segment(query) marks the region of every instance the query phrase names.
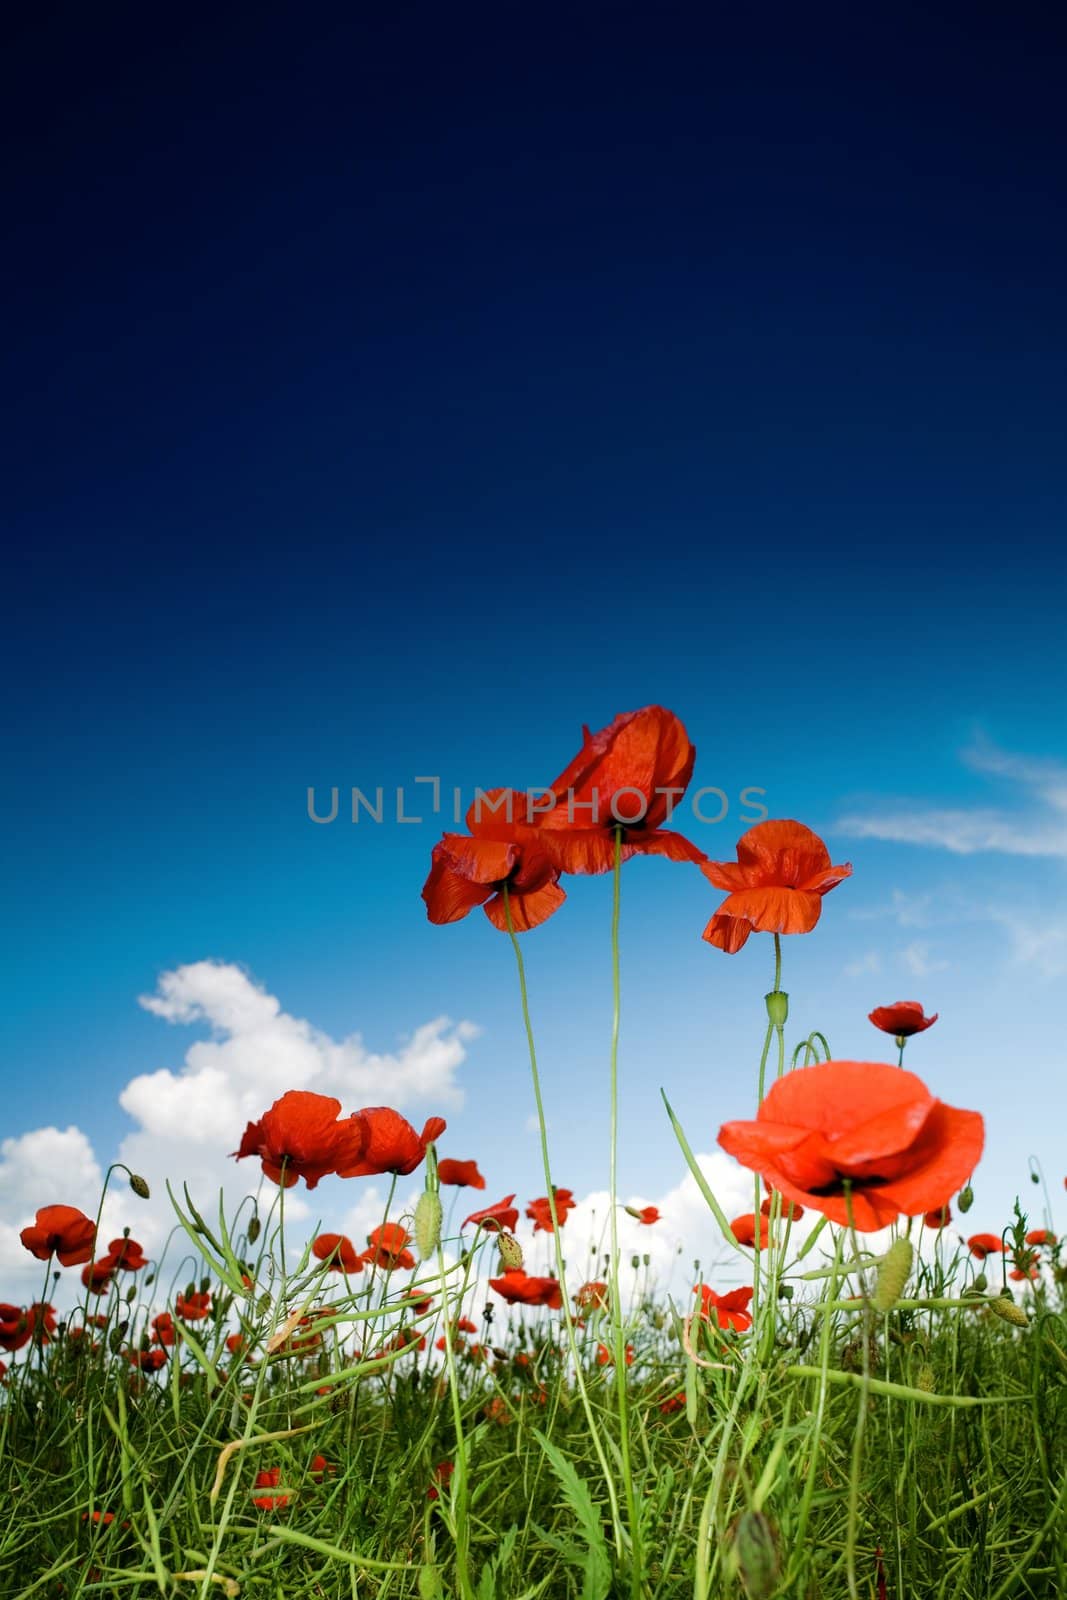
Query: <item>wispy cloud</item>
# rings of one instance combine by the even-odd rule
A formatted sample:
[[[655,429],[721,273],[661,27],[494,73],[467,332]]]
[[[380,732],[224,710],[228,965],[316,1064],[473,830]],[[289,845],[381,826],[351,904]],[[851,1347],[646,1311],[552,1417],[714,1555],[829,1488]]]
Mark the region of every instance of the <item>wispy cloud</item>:
[[[874,806],[870,810],[850,812],[839,820],[836,830],[852,837],[877,839],[943,849],[959,855],[993,852],[1024,857],[1067,859],[1067,765],[1011,754],[980,738],[961,754],[963,763],[972,771],[1012,785],[1016,791],[1013,806],[929,807],[905,801]]]
[[[935,972],[946,969],[949,965],[947,961],[933,957],[929,944],[921,941],[915,941],[898,952],[899,958],[910,974],[916,977],[925,977]]]

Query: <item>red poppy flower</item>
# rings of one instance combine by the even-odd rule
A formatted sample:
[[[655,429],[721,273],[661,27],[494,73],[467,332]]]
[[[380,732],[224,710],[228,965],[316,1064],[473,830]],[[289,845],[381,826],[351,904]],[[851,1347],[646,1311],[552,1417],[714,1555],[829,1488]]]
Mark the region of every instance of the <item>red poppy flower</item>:
[[[597,1364],[603,1366],[614,1364],[614,1354],[604,1343],[598,1343],[596,1355]],[[625,1348],[625,1356],[627,1368],[633,1364],[635,1356],[634,1346],[628,1343]]]
[[[240,1333],[233,1333],[228,1335],[225,1342],[227,1351],[231,1354],[240,1354],[244,1350],[246,1341],[244,1336]]]
[[[804,1208],[798,1204],[794,1204],[779,1196],[779,1215],[783,1221],[796,1221],[804,1216]],[[773,1203],[773,1194],[766,1197],[761,1204],[761,1215],[766,1218],[770,1216]]]
[[[113,1264],[107,1255],[98,1260],[84,1265],[80,1276],[83,1286],[92,1293],[99,1295],[105,1293],[113,1281],[115,1269]]]
[[[336,1465],[329,1463],[326,1457],[321,1454],[317,1454],[312,1458],[309,1468],[309,1474],[318,1481],[329,1475],[336,1473],[337,1469]]]
[[[312,1243],[312,1254],[320,1261],[328,1263],[332,1270],[352,1275],[362,1271],[362,1261],[352,1242],[347,1236],[333,1233],[324,1233],[317,1236]]]
[[[486,1189],[486,1181],[479,1171],[476,1161],[464,1161],[447,1158],[440,1161],[438,1165],[438,1175],[440,1183],[444,1185],[464,1186],[482,1190]]]
[[[178,1316],[183,1322],[193,1322],[203,1320],[209,1315],[211,1307],[211,1297],[209,1293],[195,1292],[188,1295],[177,1294],[175,1302],[175,1309]]]
[[[165,1346],[174,1346],[177,1334],[172,1315],[168,1312],[162,1312],[152,1319],[152,1338],[155,1343]]]
[[[416,1264],[407,1247],[411,1242],[411,1236],[400,1224],[387,1222],[374,1229],[368,1236],[368,1250],[362,1255],[364,1261],[388,1271],[399,1269],[411,1270]]]
[[[733,1235],[742,1246],[754,1247],[756,1237],[756,1219],[754,1213],[747,1213],[736,1218],[729,1224]],[[769,1242],[769,1227],[767,1215],[760,1214],[760,1249],[767,1249]]]
[[[1039,1269],[1036,1264],[1032,1264],[1026,1269],[1015,1267],[1009,1270],[1008,1277],[1014,1281],[1033,1281],[1039,1279],[1040,1275]]]
[[[700,869],[714,886],[729,893],[704,930],[704,939],[730,954],[740,949],[753,931],[787,934],[810,933],[820,918],[823,896],[852,873],[851,865],[832,866],[826,845],[811,829],[793,820],[767,820],[749,829],[737,843],[737,863],[705,860]]]
[[[520,1269],[506,1272],[502,1277],[489,1280],[490,1287],[511,1304],[517,1303],[545,1307],[556,1310],[562,1310],[562,1297],[559,1283],[555,1278],[530,1276]]]
[[[899,1038],[907,1038],[926,1030],[938,1020],[938,1013],[926,1017],[921,1003],[916,1001],[899,1001],[890,1006],[877,1008],[869,1014],[869,1021],[882,1031]]]
[[[637,854],[656,854],[676,861],[703,862],[706,854],[681,835],[663,827],[690,782],[696,753],[679,718],[660,706],[652,706],[621,715],[595,735],[584,727],[582,748],[551,786],[554,803],[536,818],[545,846],[563,871],[573,873],[602,873],[613,869],[617,834],[621,832],[621,860]]]
[[[625,1206],[626,1213],[642,1224],[651,1226],[660,1220],[660,1213],[655,1206],[647,1206],[641,1209],[629,1206]]]
[[[356,1160],[347,1160],[337,1168],[340,1177],[379,1175],[387,1172],[407,1176],[424,1160],[427,1146],[445,1132],[446,1122],[442,1117],[431,1117],[425,1123],[421,1134],[417,1134],[411,1124],[395,1110],[387,1107],[372,1107],[355,1113],[347,1120],[354,1125],[358,1123],[361,1130],[360,1152]]]
[[[947,1203],[943,1206],[934,1208],[924,1214],[924,1224],[928,1227],[939,1230],[946,1226],[952,1219],[951,1207]]]
[[[150,1373],[160,1370],[165,1364],[167,1360],[166,1349],[157,1346],[153,1348],[140,1350],[132,1350],[128,1353],[131,1364],[138,1366],[142,1373]]]
[[[23,1246],[39,1260],[48,1260],[54,1253],[65,1268],[91,1261],[96,1237],[96,1225],[77,1208],[64,1205],[51,1205],[37,1210],[34,1224],[21,1230],[20,1237]]]
[[[254,1495],[253,1502],[258,1509],[268,1511],[284,1508],[289,1502],[289,1495],[285,1493]],[[275,1489],[281,1484],[281,1469],[276,1467],[262,1470],[255,1475],[254,1489]]]
[[[916,1075],[884,1063],[829,1061],[794,1070],[773,1084],[753,1121],[728,1122],[719,1131],[719,1144],[745,1166],[760,1173],[774,1189],[843,1225],[851,1218],[858,1230],[868,1233],[889,1224],[899,1215],[919,1215],[946,1202],[971,1174],[980,1157],[985,1137],[981,1114],[951,1108],[935,1098]]]
[[[446,833],[432,850],[431,869],[422,891],[429,920],[437,925],[461,920],[480,904],[495,927],[507,932],[509,910],[513,931],[524,932],[546,921],[567,898],[559,885],[560,867],[548,853],[539,836],[539,830],[526,821],[530,801],[522,792],[495,788],[480,795],[467,813],[468,835]]]
[[[571,1296],[580,1310],[600,1309],[608,1310],[609,1302],[609,1291],[607,1283],[603,1281],[591,1281],[584,1284]]]
[[[554,1231],[549,1199],[543,1197],[531,1201],[525,1212],[526,1217],[534,1222],[534,1232],[543,1231],[550,1233]],[[565,1188],[554,1188],[555,1208],[560,1228],[564,1226],[569,1211],[575,1208],[572,1190]]]
[[[1025,1242],[1030,1245],[1039,1246],[1055,1246],[1057,1242],[1057,1236],[1045,1229],[1036,1229],[1028,1232],[1025,1236]]]
[[[671,1414],[684,1409],[686,1403],[684,1391],[669,1397],[659,1404],[659,1411],[664,1414]]]
[[[427,1492],[427,1498],[436,1501],[439,1497],[439,1487],[448,1487],[454,1472],[454,1463],[445,1461],[438,1464],[433,1471],[433,1482]]]
[[[490,1232],[513,1232],[518,1222],[519,1212],[512,1204],[515,1197],[511,1194],[495,1204],[474,1212],[463,1221],[463,1228],[472,1223]]]
[[[277,1184],[291,1187],[303,1176],[308,1189],[314,1189],[323,1176],[337,1172],[340,1166],[357,1161],[362,1154],[365,1130],[362,1124],[351,1118],[339,1123],[341,1102],[333,1097],[302,1090],[291,1090],[282,1095],[258,1121],[248,1123],[235,1157],[260,1156],[263,1174]]]
[[[28,1343],[31,1335],[31,1326],[25,1309],[20,1307],[5,1303],[0,1303],[0,1347],[9,1353],[15,1352]]]
[[[694,1291],[701,1299],[699,1315],[702,1320],[711,1322],[720,1328],[730,1328],[740,1332],[751,1327],[752,1319],[748,1311],[753,1293],[752,1287],[742,1287],[721,1296],[708,1286],[701,1283]]]
[[[1004,1253],[1006,1247],[1001,1237],[990,1233],[978,1233],[968,1238],[967,1243],[970,1253],[979,1260],[984,1260],[989,1254]]]
[[[109,1263],[109,1270],[138,1271],[147,1267],[149,1262],[140,1243],[128,1236],[112,1240],[109,1244],[106,1256],[102,1259]]]

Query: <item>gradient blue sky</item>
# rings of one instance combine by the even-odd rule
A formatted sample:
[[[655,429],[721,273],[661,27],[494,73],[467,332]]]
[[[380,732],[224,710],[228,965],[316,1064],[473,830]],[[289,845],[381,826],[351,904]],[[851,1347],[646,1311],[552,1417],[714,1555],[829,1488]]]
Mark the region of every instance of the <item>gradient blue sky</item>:
[[[943,1014],[910,1058],[944,1098],[986,1112],[988,1140],[976,1226],[997,1226],[1035,1151],[1059,1188],[1067,1163],[1062,997],[1067,968],[1065,675],[1063,17],[983,5],[817,11],[602,7],[522,13],[235,6],[178,20],[60,8],[13,24],[5,121],[5,727],[3,1114],[10,1217],[48,1199],[14,1184],[23,1135],[76,1124],[104,1164],[135,1126],[117,1096],[138,1075],[181,1067],[207,1023],[171,1026],[139,1005],[164,973],[205,959],[243,966],[293,1017],[382,1053],[439,1015],[472,1021],[446,1153],[482,1158],[492,1192],[542,1193],[511,952],[480,914],[445,930],[427,926],[419,893],[440,823],[313,826],[306,787],[538,784],[557,774],[588,723],[655,701],[682,715],[698,748],[697,780],[734,798],[727,820],[689,830],[711,854],[732,855],[742,786],[763,787],[771,814],[807,820],[853,868],[813,936],[785,943],[795,1036],[819,1025],[839,1055],[884,1055],[865,1012],[903,995]],[[666,1085],[698,1148],[710,1149],[720,1121],[749,1113],[771,961],[764,939],[728,959],[698,937],[718,898],[695,870],[637,861],[623,881],[623,1183],[652,1197],[678,1181],[679,1160],[657,1098]],[[560,1181],[587,1190],[605,1182],[610,886],[584,880],[526,949]]]

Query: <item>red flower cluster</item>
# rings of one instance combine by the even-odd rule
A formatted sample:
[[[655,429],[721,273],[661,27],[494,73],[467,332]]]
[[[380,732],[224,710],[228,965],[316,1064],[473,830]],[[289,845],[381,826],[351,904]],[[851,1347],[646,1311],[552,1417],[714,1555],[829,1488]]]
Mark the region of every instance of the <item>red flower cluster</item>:
[[[420,1135],[398,1112],[387,1107],[367,1108],[340,1120],[341,1103],[336,1098],[294,1089],[283,1094],[258,1121],[248,1123],[235,1157],[259,1156],[264,1174],[276,1183],[291,1187],[301,1176],[310,1190],[327,1174],[349,1177],[394,1173],[407,1176],[425,1157],[426,1147],[444,1131],[447,1123],[439,1117],[429,1117]]]
[[[869,1232],[887,1225],[900,1215],[920,1215],[945,1203],[973,1172],[983,1149],[984,1127],[980,1114],[951,1108],[934,1097],[916,1075],[882,1063],[830,1061],[792,1071],[774,1083],[752,1121],[731,1122],[720,1128],[719,1143],[745,1166],[756,1171],[785,1196],[821,1212],[832,1221]]]
[[[36,1302],[27,1308],[22,1308],[6,1303],[0,1303],[0,1349],[12,1353],[22,1348],[33,1339],[47,1344],[56,1331],[57,1325],[55,1310],[51,1305]]]
[[[422,892],[430,921],[440,924],[458,921],[480,904],[497,929],[525,932],[548,919],[566,899],[558,880],[562,873],[601,873],[613,869],[617,839],[622,860],[637,854],[655,854],[682,861],[701,862],[705,855],[685,838],[662,827],[689,783],[696,754],[679,719],[660,706],[621,715],[595,735],[584,729],[582,747],[545,794],[537,798],[505,787],[481,792],[467,815],[468,834],[446,833],[433,850],[430,871]]]

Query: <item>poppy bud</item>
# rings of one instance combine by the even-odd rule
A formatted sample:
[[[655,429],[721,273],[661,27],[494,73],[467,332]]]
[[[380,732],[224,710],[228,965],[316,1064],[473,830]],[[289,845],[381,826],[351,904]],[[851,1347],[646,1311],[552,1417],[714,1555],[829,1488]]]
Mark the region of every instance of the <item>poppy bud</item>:
[[[957,1204],[958,1210],[962,1213],[968,1212],[973,1204],[974,1194],[969,1182],[959,1193],[957,1200]]]
[[[779,1298],[789,1301],[794,1297],[794,1288],[792,1284],[784,1283],[779,1285],[777,1293]]]
[[[440,1241],[443,1217],[442,1203],[437,1193],[425,1189],[417,1201],[414,1216],[414,1230],[417,1247],[421,1260],[425,1262],[432,1256]]]
[[[777,1027],[784,1026],[788,1018],[788,995],[785,991],[776,990],[766,995],[765,999],[768,1017],[770,1022]]]
[[[247,1239],[250,1244],[254,1244],[260,1235],[262,1226],[258,1215],[253,1215],[250,1220],[247,1227]]]
[[[885,1313],[892,1309],[903,1291],[912,1267],[914,1251],[910,1241],[905,1238],[897,1238],[890,1247],[879,1267],[873,1303],[876,1311]]]
[[[497,1242],[501,1269],[505,1272],[509,1270],[522,1270],[524,1262],[523,1252],[521,1246],[515,1237],[502,1231],[497,1237]]]
[[[1003,1320],[1017,1327],[1029,1327],[1029,1319],[1025,1311],[1014,1303],[1006,1293],[993,1297],[988,1303],[989,1309]]]
[[[738,1521],[734,1538],[734,1554],[745,1591],[750,1600],[769,1600],[777,1585],[778,1560],[771,1523],[760,1511],[745,1511]]]
[[[640,1265],[640,1259],[638,1255],[635,1254],[631,1256],[631,1268],[636,1271]]]
[[[973,1289],[980,1292],[984,1292],[988,1286],[988,1281],[984,1273],[978,1273],[975,1278],[972,1285]]]
[[[125,1297],[126,1304],[132,1304],[137,1297],[138,1293],[138,1288],[134,1285],[132,1285],[127,1291]]]
[[[139,1197],[145,1200],[151,1199],[151,1192],[148,1183],[143,1177],[137,1174],[131,1173],[129,1176],[129,1185],[132,1191]]]
[[[108,1338],[108,1347],[112,1354],[116,1354],[121,1350],[122,1344],[128,1325],[126,1320],[115,1325],[110,1331]]]

